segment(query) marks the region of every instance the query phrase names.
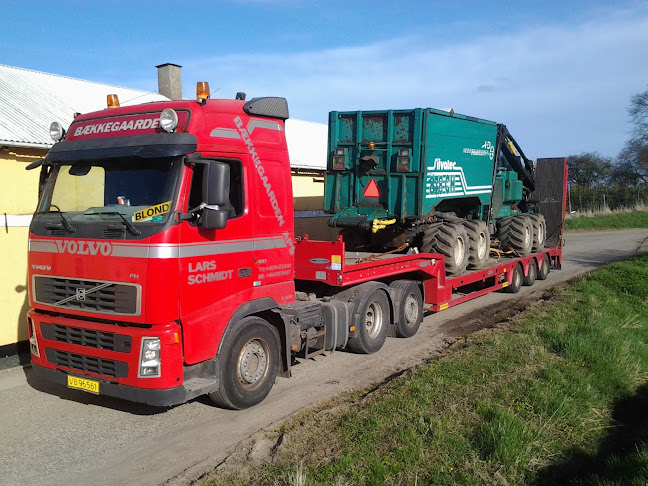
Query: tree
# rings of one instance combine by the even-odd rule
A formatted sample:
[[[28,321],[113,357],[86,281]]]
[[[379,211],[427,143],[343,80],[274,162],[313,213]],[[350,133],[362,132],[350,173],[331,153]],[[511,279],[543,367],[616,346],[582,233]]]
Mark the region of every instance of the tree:
[[[584,153],[578,155],[572,155],[568,157],[567,161],[569,169],[569,180],[571,184],[588,188],[592,188],[607,182],[611,174],[612,168],[612,162],[610,158],[602,156],[596,152]]]
[[[648,88],[646,91],[633,95],[628,110],[631,119],[633,124],[633,130],[631,138],[627,141],[619,156],[619,162],[618,169],[620,173],[618,178],[625,179],[629,185],[637,186],[648,185]]]

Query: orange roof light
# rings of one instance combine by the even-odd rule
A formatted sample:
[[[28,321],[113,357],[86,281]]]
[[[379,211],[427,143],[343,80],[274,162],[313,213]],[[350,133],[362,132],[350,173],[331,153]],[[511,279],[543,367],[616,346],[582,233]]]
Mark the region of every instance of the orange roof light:
[[[203,102],[210,97],[210,91],[208,82],[201,81],[203,82],[197,82],[196,89],[196,93],[197,101],[199,102]]]
[[[111,94],[107,95],[107,107],[110,108],[115,108],[120,107],[118,96],[115,94]]]

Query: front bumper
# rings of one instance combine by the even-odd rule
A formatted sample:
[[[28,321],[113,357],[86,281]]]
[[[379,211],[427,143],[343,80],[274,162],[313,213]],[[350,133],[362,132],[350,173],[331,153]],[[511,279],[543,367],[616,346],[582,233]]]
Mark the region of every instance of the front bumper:
[[[100,395],[113,397],[139,403],[143,403],[154,406],[163,407],[175,405],[183,403],[204,393],[204,392],[196,388],[189,388],[183,385],[167,389],[147,389],[113,383],[108,381],[102,380],[93,376],[88,377],[100,383]],[[36,376],[40,377],[47,381],[66,386],[68,373],[60,370],[45,368],[33,363],[32,368]],[[81,391],[77,393],[85,393]]]

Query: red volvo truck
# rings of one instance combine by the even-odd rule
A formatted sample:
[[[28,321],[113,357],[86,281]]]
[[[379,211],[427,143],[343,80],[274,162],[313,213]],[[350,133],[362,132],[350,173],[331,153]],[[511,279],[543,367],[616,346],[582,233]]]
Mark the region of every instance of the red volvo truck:
[[[44,159],[30,165],[41,170],[40,201],[31,223],[29,239],[29,338],[34,371],[43,378],[74,389],[159,406],[175,405],[207,393],[220,406],[237,409],[253,406],[265,399],[278,376],[288,377],[297,358],[305,359],[336,349],[372,354],[381,348],[387,336],[410,337],[418,331],[425,310],[438,311],[495,290],[519,291],[521,285],[546,278],[551,267],[560,268],[566,173],[564,159],[538,160],[537,201],[547,220],[547,246],[526,257],[504,257],[485,268],[456,277],[446,277],[443,255],[426,253],[388,254],[347,253],[344,241],[310,241],[307,236],[295,238],[290,166],[284,131],[288,110],[286,99],[272,97],[213,101],[200,82],[196,100],[183,100],[119,107],[117,98],[109,95],[107,110],[76,116],[68,130],[53,122],[52,137],[57,141]]]

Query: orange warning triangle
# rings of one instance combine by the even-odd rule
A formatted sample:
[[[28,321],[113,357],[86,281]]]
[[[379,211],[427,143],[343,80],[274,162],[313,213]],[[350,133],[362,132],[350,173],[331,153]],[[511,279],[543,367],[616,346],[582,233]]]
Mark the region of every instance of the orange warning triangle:
[[[362,195],[366,198],[379,198],[381,194],[377,184],[375,180],[371,179],[365,189]]]

